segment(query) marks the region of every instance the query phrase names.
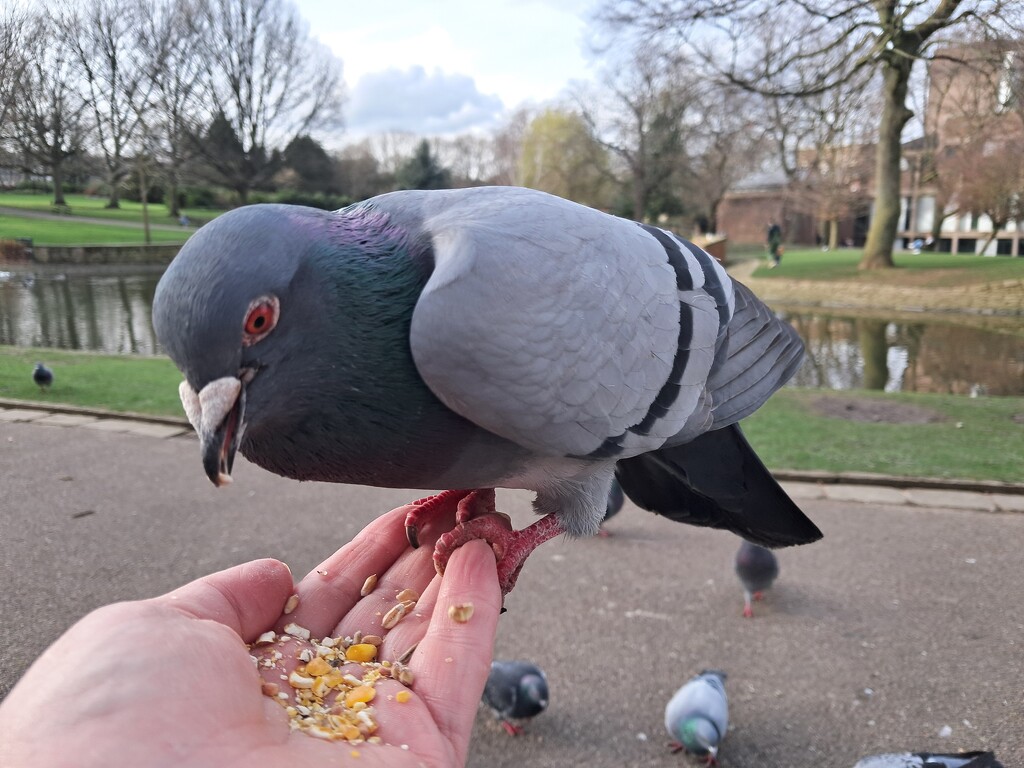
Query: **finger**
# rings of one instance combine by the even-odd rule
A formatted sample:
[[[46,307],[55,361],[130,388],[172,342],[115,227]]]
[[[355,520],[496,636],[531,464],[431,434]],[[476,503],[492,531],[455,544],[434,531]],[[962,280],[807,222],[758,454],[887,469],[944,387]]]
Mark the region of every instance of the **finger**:
[[[410,668],[415,676],[414,689],[430,710],[439,728],[464,762],[474,718],[489,670],[502,598],[497,578],[495,555],[484,541],[471,541],[455,550],[445,571],[428,631],[410,662]],[[459,606],[473,605],[472,617],[463,623],[449,616],[449,608]]]
[[[233,630],[246,642],[251,642],[275,622],[293,590],[293,578],[286,564],[273,559],[263,559],[241,564],[201,578],[160,597],[154,598],[153,602],[170,606],[194,618],[217,621]]]
[[[409,547],[404,528],[404,520],[408,505],[390,511],[374,520],[350,541],[302,579],[295,590],[299,598],[297,606],[292,614],[281,617],[278,623],[280,627],[292,622],[309,629],[313,637],[320,638],[332,634],[341,620],[360,599],[366,578],[385,573]]]

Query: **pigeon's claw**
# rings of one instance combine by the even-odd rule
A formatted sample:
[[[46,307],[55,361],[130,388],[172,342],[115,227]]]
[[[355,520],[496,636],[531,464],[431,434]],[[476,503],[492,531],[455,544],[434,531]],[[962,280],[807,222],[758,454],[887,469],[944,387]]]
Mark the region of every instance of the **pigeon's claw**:
[[[436,571],[442,575],[449,559],[456,548],[473,539],[482,539],[491,546],[497,559],[497,573],[503,596],[508,594],[513,588],[526,559],[533,550],[542,543],[565,531],[558,517],[552,514],[547,515],[526,528],[517,531],[512,529],[509,518],[499,513],[489,513],[460,523],[451,531],[440,537],[433,552]]]
[[[407,539],[414,549],[419,547],[419,527],[425,523],[437,517],[442,517],[452,512],[454,508],[458,508],[460,514],[462,502],[475,492],[471,490],[447,490],[440,493],[414,501],[411,505],[412,509],[407,513],[405,523]],[[491,502],[493,507],[493,489],[491,495]]]

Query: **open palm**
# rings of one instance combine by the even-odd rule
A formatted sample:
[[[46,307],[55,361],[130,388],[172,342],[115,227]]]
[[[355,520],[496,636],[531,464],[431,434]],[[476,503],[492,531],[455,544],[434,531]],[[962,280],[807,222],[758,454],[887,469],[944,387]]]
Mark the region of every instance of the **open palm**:
[[[156,599],[105,606],[83,618],[38,659],[0,707],[0,741],[8,746],[7,765],[68,765],[121,764],[193,766],[340,764],[395,766],[464,764],[474,716],[489,668],[501,598],[493,554],[483,542],[470,542],[454,554],[443,579],[435,574],[429,544],[413,551],[406,542],[403,524],[406,508],[399,508],[373,522],[358,536],[295,586],[288,568],[276,560],[254,561],[208,576]],[[397,659],[416,646],[407,666],[414,679],[409,700],[394,696],[406,687],[394,680],[379,680],[373,704],[381,743],[326,741],[289,727],[288,713],[274,697],[264,695],[247,645],[271,628],[280,631],[291,622],[309,630],[313,639],[362,633],[382,636],[379,659]],[[310,642],[295,640],[272,646],[284,655],[275,669],[260,668],[265,680],[294,695],[285,678],[301,661],[295,657]],[[388,631],[380,621],[403,589],[412,589],[420,598],[406,616]],[[472,620],[460,624],[449,616],[449,606],[472,603]],[[295,611],[283,616],[283,609],[292,593],[300,596]],[[377,575],[377,586],[362,597],[366,577]]]

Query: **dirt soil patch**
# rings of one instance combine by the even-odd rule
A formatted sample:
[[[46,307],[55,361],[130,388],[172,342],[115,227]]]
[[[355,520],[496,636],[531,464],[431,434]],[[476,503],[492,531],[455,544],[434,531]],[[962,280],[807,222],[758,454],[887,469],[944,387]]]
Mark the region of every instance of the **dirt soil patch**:
[[[815,412],[823,416],[861,422],[904,424],[921,424],[945,421],[945,416],[931,409],[910,404],[889,402],[880,399],[837,396],[819,397],[810,402]]]

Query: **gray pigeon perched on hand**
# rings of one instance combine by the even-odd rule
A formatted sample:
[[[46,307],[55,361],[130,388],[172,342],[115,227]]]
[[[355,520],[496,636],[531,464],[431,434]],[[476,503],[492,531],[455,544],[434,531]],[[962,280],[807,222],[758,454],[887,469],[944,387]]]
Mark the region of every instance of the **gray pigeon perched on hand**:
[[[505,730],[512,736],[523,733],[523,727],[511,721],[515,720],[526,720],[537,716],[547,708],[549,701],[549,691],[546,677],[543,671],[534,664],[528,662],[494,660],[491,665],[491,669],[483,693],[483,701],[490,708]]]
[[[32,375],[34,383],[38,385],[41,391],[46,389],[52,385],[54,378],[52,370],[46,367],[42,362],[36,362]]]
[[[781,489],[747,443],[736,423],[758,407],[795,372],[804,351],[798,335],[700,248],[662,229],[621,219],[538,191],[506,187],[394,192],[333,212],[286,205],[249,205],[222,215],[193,234],[160,279],[152,312],[159,342],[186,377],[179,390],[186,413],[197,430],[205,472],[217,486],[228,483],[236,450],[268,471],[296,479],[395,487],[453,489],[416,503],[405,522],[413,547],[422,523],[456,510],[456,527],[437,541],[434,563],[441,572],[452,550],[472,538],[483,538],[502,554],[497,567],[503,591],[510,591],[527,556],[537,545],[559,534],[594,535],[605,513],[613,473],[634,503],[680,522],[728,529],[765,545],[782,546],[812,542],[822,535]],[[493,508],[495,487],[533,489],[540,520],[518,532]]]
[[[973,752],[953,753],[944,754],[923,752],[913,753],[898,753],[882,754],[864,758],[857,762],[853,768],[1003,768],[992,752],[977,751]]]
[[[677,691],[668,703],[665,710],[665,727],[675,741],[672,745],[675,751],[682,749],[689,753],[706,759],[709,765],[715,764],[721,742],[726,733],[728,725],[728,704],[724,684],[727,674],[718,670],[704,670],[690,680]]]
[[[744,540],[736,553],[735,562],[735,571],[742,584],[744,592],[744,603],[743,616],[749,618],[753,616],[752,601],[761,598],[762,593],[770,588],[779,574],[779,566],[777,558],[771,550]]]

